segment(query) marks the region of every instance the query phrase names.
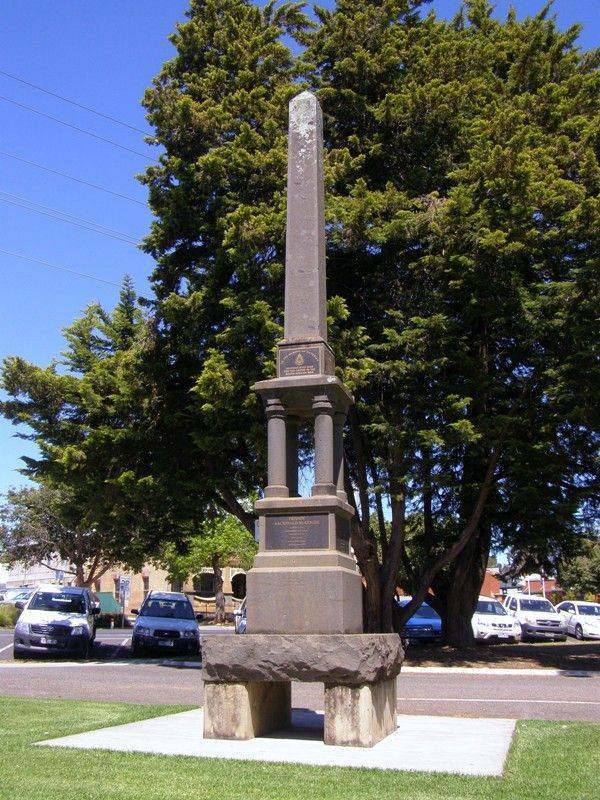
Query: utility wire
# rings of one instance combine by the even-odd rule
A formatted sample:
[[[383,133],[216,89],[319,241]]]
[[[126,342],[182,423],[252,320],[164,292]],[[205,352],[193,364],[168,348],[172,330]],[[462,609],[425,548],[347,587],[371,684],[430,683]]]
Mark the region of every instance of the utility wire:
[[[147,204],[134,198],[109,189],[54,169],[30,160],[25,159],[16,155],[0,150],[0,155],[9,158],[13,159],[45,171],[104,192],[120,198],[124,199],[147,208]]]
[[[109,144],[120,149],[134,154],[143,158],[147,161],[157,159],[152,159],[147,155],[120,144],[112,140],[67,122],[27,105],[16,101],[10,98],[0,95],[0,100],[10,103],[18,107],[29,111],[38,115],[49,119],[69,128],[92,137],[98,140]]]
[[[128,123],[111,116],[98,111],[97,110],[51,91],[26,80],[4,71],[0,69],[0,75],[23,84],[82,109],[94,114],[100,117],[130,129],[131,130],[146,135],[151,135],[151,133],[138,128]]]
[[[120,287],[120,284],[89,274],[80,272],[71,268],[53,264],[44,260],[29,256],[23,254],[2,249],[0,249],[0,253],[6,255],[35,263],[57,270],[78,276],[101,282],[113,286]]]
[[[34,203],[24,198],[0,191],[0,194],[4,194],[8,197],[0,197],[0,202],[4,202],[51,218],[57,221],[63,222],[110,237],[131,245],[137,246],[137,241],[129,235],[92,221],[77,217],[73,215],[40,204]]]
[[[83,224],[91,226],[112,233],[121,237],[129,239],[132,243],[136,243],[135,238],[126,233],[116,230],[97,222],[76,216],[70,213],[41,204],[24,197],[0,189],[0,195],[4,195],[14,201],[32,206],[57,215],[63,218],[67,218]]]

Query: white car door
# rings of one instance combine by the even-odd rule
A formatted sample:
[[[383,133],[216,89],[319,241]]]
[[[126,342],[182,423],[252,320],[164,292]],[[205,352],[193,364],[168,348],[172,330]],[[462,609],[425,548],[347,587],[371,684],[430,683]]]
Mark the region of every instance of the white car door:
[[[571,603],[567,602],[567,603],[562,604],[560,612],[562,617],[564,618],[567,626],[567,633],[574,633],[575,626],[576,622],[574,618],[575,616],[575,606]]]

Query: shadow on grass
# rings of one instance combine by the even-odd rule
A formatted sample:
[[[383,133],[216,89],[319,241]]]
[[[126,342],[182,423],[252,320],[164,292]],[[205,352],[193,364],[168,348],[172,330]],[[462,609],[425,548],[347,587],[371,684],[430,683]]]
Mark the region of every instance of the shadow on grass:
[[[527,668],[553,668],[567,672],[600,670],[600,642],[568,642],[562,643],[541,642],[537,643],[503,644],[504,643],[477,645],[460,649],[444,645],[410,645],[406,652],[405,664],[413,666],[445,666]]]

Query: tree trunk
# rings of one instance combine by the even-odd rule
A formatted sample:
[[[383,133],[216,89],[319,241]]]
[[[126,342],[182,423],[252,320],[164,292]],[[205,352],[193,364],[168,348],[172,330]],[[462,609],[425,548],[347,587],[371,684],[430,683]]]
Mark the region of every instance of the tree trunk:
[[[379,632],[381,628],[381,600],[380,577],[380,567],[375,543],[370,537],[366,537],[356,518],[352,525],[351,543],[364,581],[363,601],[363,627],[365,632]]]
[[[477,523],[474,534],[449,566],[450,575],[446,585],[445,602],[442,609],[444,641],[453,646],[460,648],[474,643],[471,622],[485,573],[490,550],[491,534],[484,509]],[[490,457],[479,450],[465,454],[463,466],[463,483],[461,491],[461,517],[466,522],[476,501],[481,477],[486,471],[486,462]]]
[[[489,553],[490,541],[489,533],[480,531],[465,547],[455,560],[442,614],[444,639],[449,644],[456,647],[466,647],[474,642],[471,621],[477,602],[484,576]]]
[[[75,575],[76,579],[75,582],[77,587],[82,587],[86,586],[84,571],[84,565],[79,563],[75,565]]]
[[[215,604],[215,622],[220,623],[225,622],[225,597],[223,591],[223,580],[219,557],[218,555],[214,555],[212,559],[212,566],[214,574]]]

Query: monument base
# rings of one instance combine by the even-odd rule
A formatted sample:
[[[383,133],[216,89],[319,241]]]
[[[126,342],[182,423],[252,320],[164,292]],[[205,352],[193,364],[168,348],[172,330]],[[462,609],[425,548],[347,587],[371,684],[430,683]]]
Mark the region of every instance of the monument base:
[[[395,634],[344,634],[322,635],[249,634],[241,636],[213,635],[203,640],[204,718],[204,737],[216,739],[249,739],[289,727],[291,718],[291,681],[322,682],[325,686],[325,744],[370,747],[393,732],[396,726],[396,681],[404,656],[399,637]]]

